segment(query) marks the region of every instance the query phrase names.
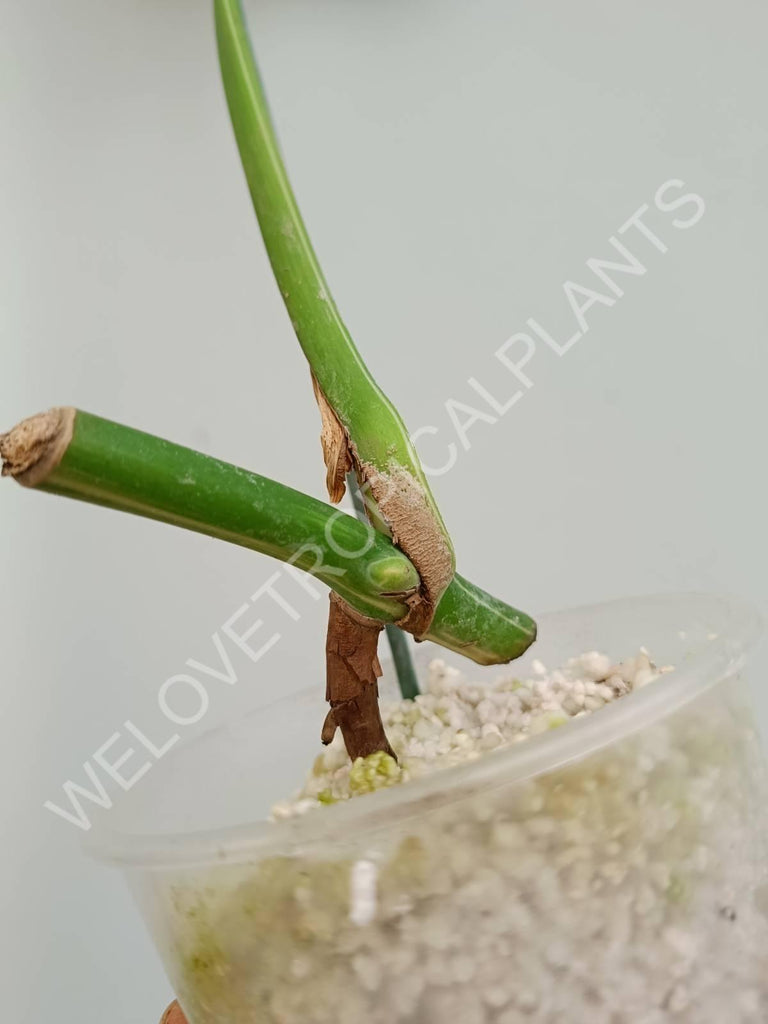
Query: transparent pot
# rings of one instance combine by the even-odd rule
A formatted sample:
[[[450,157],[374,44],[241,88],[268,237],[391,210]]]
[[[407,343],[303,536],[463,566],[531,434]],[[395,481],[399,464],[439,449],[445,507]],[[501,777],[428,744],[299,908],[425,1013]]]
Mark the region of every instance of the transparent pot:
[[[736,1024],[768,1020],[768,864],[765,832],[768,782],[744,681],[745,655],[761,631],[755,613],[730,600],[688,594],[627,600],[542,616],[539,641],[516,671],[525,676],[534,656],[551,668],[586,650],[600,649],[618,660],[645,646],[658,664],[674,664],[675,670],[596,713],[468,764],[277,824],[265,821],[271,804],[292,794],[310,766],[323,716],[322,687],[276,704],[193,741],[153,769],[153,784],[137,787],[92,843],[98,856],[123,867],[191,1024],[531,1024],[662,1024]],[[454,660],[473,679],[493,679],[499,672]],[[419,652],[422,662],[445,651]]]

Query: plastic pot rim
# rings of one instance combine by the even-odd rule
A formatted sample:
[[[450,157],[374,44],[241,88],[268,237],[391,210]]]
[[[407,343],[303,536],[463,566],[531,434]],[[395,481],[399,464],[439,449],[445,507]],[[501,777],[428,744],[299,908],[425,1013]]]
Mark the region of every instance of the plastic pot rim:
[[[763,631],[763,618],[755,608],[737,598],[697,593],[677,593],[625,598],[548,613],[540,617],[544,622],[575,613],[599,616],[611,607],[691,601],[710,601],[711,610],[727,620],[727,630],[710,639],[706,647],[652,683],[588,715],[573,719],[560,727],[468,762],[412,780],[406,785],[393,787],[314,811],[300,817],[275,823],[265,820],[213,829],[173,833],[127,833],[98,823],[83,843],[88,855],[129,870],[166,869],[246,862],[272,856],[322,855],[325,850],[337,854],[346,834],[357,841],[368,830],[384,831],[389,825],[420,817],[429,810],[490,789],[543,775],[616,743],[675,713],[712,687],[738,673]],[[226,722],[195,737],[167,757],[189,756],[196,746],[228,731]],[[300,691],[265,705],[272,711],[300,700],[308,691]],[[263,706],[245,717],[264,712]]]

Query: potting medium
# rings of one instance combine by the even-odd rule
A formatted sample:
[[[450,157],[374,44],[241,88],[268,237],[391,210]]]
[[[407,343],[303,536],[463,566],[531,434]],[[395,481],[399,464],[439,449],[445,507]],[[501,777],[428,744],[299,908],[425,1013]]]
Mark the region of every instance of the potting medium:
[[[162,835],[160,829],[102,840],[102,851],[124,863],[191,1024],[373,1024],[451,1022],[463,1024],[659,1024],[670,1021],[709,1024],[763,1022],[768,1016],[768,873],[764,835],[766,775],[742,680],[747,628],[732,605],[709,598],[667,598],[617,604],[550,617],[559,641],[541,644],[519,667],[483,671],[434,659],[422,676],[423,694],[414,702],[385,699],[382,713],[397,760],[380,755],[351,764],[336,740],[278,801],[283,766],[278,758],[272,777],[263,762],[255,799],[270,819],[259,826],[231,825],[234,805],[222,808],[216,831],[198,833],[188,806],[186,834]],[[219,783],[242,795],[243,747],[259,733],[255,723],[228,732],[229,762],[219,766]],[[194,758],[202,767],[186,784],[197,784],[223,750],[221,737],[203,740]],[[562,657],[563,647],[603,631],[606,651]],[[185,762],[182,754],[167,786],[181,791]],[[304,736],[303,713],[278,713]],[[278,720],[260,711],[262,729]]]

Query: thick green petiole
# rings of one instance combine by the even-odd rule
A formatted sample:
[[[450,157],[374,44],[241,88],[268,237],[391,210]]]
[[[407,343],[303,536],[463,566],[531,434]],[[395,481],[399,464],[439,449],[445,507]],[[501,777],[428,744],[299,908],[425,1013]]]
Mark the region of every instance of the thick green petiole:
[[[240,0],[213,0],[221,70],[230,113],[249,189],[272,267],[296,333],[321,392],[318,397],[326,431],[337,436],[326,452],[331,498],[337,502],[343,493],[345,471],[353,464],[359,478],[370,483],[370,516],[377,528],[387,533],[393,526],[399,545],[417,565],[428,606],[435,606],[456,568],[452,545],[403,420],[370,374],[336,307],[309,238],[283,163],[244,20]]]
[[[13,476],[24,485],[169,523],[268,554],[319,578],[361,613],[385,622],[396,622],[406,612],[404,598],[419,585],[415,566],[387,538],[342,511],[271,480],[203,454],[81,411],[61,409],[26,420],[0,439],[4,474]],[[530,619],[456,576],[441,600],[427,637],[482,663],[503,663],[521,655],[535,637],[535,626]]]

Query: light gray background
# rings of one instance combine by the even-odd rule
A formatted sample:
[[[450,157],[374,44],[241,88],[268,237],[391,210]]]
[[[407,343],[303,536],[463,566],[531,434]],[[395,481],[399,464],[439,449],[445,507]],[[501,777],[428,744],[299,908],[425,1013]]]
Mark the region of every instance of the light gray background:
[[[335,294],[370,365],[413,428],[431,422],[442,432],[422,450],[433,462],[450,434],[445,399],[471,400],[470,375],[503,396],[514,390],[492,353],[532,315],[563,336],[570,321],[560,288],[566,279],[585,280],[584,260],[608,254],[607,239],[666,179],[681,178],[707,201],[706,217],[689,231],[675,231],[668,215],[649,220],[670,245],[666,256],[646,249],[648,271],[613,308],[590,310],[590,333],[563,359],[541,349],[528,367],[535,386],[499,424],[474,427],[471,449],[434,485],[466,574],[531,611],[658,589],[733,591],[765,607],[766,197],[766,5],[759,0],[728,3],[490,0],[401,3],[286,0],[247,5],[296,189]],[[187,443],[322,496],[323,476],[307,370],[274,287],[242,179],[218,78],[208,4],[179,0],[58,0],[25,5],[3,0],[0,39],[2,184],[0,425],[54,404],[73,404]],[[206,658],[211,634],[273,571],[269,560],[192,535],[23,491],[7,483],[0,493],[2,786],[2,1002],[8,1021],[155,1024],[170,992],[119,877],[84,860],[76,831],[41,808],[125,719],[150,720],[159,684],[189,657]],[[302,602],[302,620],[238,690],[219,694],[208,721],[320,677],[324,606]]]

